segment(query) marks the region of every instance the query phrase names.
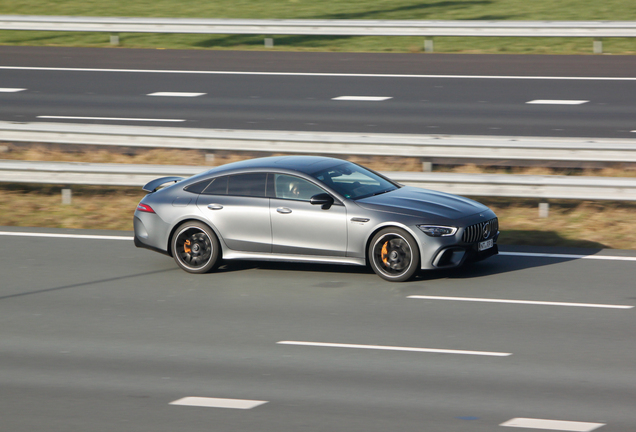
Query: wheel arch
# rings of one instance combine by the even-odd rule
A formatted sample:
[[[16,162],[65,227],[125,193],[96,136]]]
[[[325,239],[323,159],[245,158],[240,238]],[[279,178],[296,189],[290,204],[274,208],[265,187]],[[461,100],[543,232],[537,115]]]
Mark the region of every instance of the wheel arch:
[[[386,222],[388,223],[381,224],[377,226],[371,231],[366,239],[364,249],[365,263],[367,267],[370,267],[368,252],[372,240],[378,232],[384,229],[389,228],[399,228],[405,231],[413,237],[418,248],[420,257],[419,256],[420,263],[417,265],[421,267],[422,251],[422,246],[417,235],[407,226],[399,223],[391,222]]]
[[[167,238],[167,245],[166,250],[169,256],[174,257],[172,250],[172,240],[174,236],[177,229],[183,224],[187,222],[198,222],[204,224],[210,228],[216,236],[219,241],[221,245],[219,252],[222,258],[223,248],[223,243],[222,238],[219,234],[218,230],[206,220],[198,217],[189,216],[175,222],[171,228]]]

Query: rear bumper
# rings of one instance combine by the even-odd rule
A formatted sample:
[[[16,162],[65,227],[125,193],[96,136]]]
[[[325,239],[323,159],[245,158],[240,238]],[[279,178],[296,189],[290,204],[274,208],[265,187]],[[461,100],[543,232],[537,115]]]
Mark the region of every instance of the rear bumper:
[[[139,248],[142,248],[150,250],[166,255],[170,256],[169,252],[165,250],[161,249],[145,243],[135,234],[134,239],[134,245]]]

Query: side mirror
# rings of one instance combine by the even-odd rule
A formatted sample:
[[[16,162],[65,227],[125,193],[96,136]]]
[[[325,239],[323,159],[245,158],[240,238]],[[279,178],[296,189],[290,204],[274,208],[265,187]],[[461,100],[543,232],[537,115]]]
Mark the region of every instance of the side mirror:
[[[334,198],[330,195],[326,193],[321,193],[316,195],[315,195],[310,198],[310,203],[313,205],[321,205],[322,210],[327,210],[332,206],[334,202]]]

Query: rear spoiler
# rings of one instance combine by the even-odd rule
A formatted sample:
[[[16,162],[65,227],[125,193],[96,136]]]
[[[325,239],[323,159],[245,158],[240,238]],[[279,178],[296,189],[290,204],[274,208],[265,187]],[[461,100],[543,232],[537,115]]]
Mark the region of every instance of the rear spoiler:
[[[170,182],[177,182],[184,179],[181,177],[171,176],[169,177],[164,177],[153,180],[148,183],[142,188],[143,190],[151,193],[157,190],[163,185]]]

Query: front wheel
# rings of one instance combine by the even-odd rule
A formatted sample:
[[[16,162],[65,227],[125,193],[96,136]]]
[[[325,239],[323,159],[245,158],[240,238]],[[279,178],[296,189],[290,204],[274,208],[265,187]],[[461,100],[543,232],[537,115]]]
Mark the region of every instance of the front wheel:
[[[405,281],[411,279],[418,270],[419,262],[419,250],[416,241],[409,233],[402,229],[398,228],[385,228],[378,232],[373,238],[370,244],[368,252],[368,256],[371,267],[378,276],[388,281],[399,282]]]
[[[176,262],[181,268],[190,273],[205,273],[210,271],[218,266],[220,259],[220,245],[218,239],[212,230],[206,225],[200,222],[192,221],[183,224],[178,227],[172,239],[172,244],[171,248],[173,256]]]

